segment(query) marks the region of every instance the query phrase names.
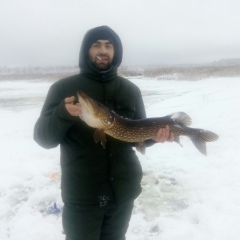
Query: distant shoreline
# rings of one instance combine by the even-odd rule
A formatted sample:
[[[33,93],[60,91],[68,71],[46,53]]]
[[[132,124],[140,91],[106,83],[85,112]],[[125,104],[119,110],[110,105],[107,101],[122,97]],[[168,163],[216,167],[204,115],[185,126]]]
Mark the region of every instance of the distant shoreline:
[[[240,59],[227,59],[218,61],[205,64],[189,64],[167,65],[131,66],[120,66],[118,70],[118,75],[125,77],[129,77],[140,76],[145,77],[156,78],[160,80],[197,80],[212,77],[240,77]],[[62,66],[44,67],[34,66],[16,67],[12,67],[0,66],[0,80],[40,80],[53,81],[79,73],[79,69],[78,66]]]

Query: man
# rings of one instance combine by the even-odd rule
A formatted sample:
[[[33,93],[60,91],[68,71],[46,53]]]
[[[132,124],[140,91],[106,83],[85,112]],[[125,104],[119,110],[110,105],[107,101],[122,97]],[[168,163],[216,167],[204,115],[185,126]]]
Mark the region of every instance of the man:
[[[77,91],[81,90],[94,99],[100,102],[120,115],[127,118],[138,119],[146,117],[143,102],[139,88],[126,79],[117,75],[117,70],[122,60],[122,44],[117,34],[107,26],[101,26],[87,31],[82,43],[79,60],[80,74],[60,80],[51,86],[39,118],[34,129],[34,140],[44,148],[53,148],[60,144],[62,177],[61,182],[62,197],[64,204],[62,219],[66,240],[124,240],[133,207],[134,200],[141,192],[140,182],[142,177],[142,171],[141,166],[133,148],[133,144],[120,141],[107,136],[107,140],[105,150],[101,145],[94,142],[94,129],[89,127],[78,117],[81,113],[81,107],[77,100]],[[146,146],[150,146],[155,142],[173,141],[173,135],[169,133],[169,127],[160,129],[156,137],[145,142]]]

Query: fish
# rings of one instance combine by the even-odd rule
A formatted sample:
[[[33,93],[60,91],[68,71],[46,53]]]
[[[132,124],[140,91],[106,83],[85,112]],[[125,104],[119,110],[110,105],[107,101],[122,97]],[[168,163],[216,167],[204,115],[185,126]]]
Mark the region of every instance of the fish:
[[[188,136],[199,152],[207,156],[206,142],[211,142],[216,141],[219,137],[216,133],[206,130],[198,128],[194,128],[188,127],[191,125],[192,121],[189,115],[184,112],[176,112],[163,117],[146,118],[134,120],[120,116],[112,110],[109,109],[99,102],[91,98],[84,91],[78,91],[77,94],[79,102],[81,106],[81,114],[79,115],[80,119],[86,123],[89,127],[96,128],[94,135],[94,140],[96,143],[100,141],[102,146],[105,148],[106,142],[106,134],[116,139],[126,142],[135,143],[138,150],[143,154],[145,153],[145,145],[144,141],[155,137],[160,128],[165,128],[167,124],[170,130],[174,135],[174,141],[181,145],[180,140],[180,136]]]

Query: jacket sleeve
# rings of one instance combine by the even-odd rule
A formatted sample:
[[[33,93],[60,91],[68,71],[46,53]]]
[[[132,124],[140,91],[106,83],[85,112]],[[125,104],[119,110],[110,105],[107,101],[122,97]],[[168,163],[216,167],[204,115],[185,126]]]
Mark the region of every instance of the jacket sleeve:
[[[135,114],[135,119],[139,119],[146,118],[146,114],[144,105],[141,93],[139,89],[138,90],[136,105]],[[152,146],[152,145],[156,143],[156,142],[150,139],[149,140],[145,140],[145,142],[144,142],[146,147]]]
[[[75,122],[80,118],[71,116],[67,111],[65,107],[64,98],[65,98],[63,94],[59,89],[58,84],[53,84],[50,88],[48,93],[40,115],[34,127],[34,140],[41,146],[48,149],[55,147],[60,143],[65,136],[68,130]]]

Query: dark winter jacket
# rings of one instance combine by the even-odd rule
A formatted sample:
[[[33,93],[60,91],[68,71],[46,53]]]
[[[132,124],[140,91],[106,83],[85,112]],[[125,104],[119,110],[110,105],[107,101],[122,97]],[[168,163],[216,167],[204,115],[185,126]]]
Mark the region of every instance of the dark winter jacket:
[[[61,184],[63,201],[73,203],[92,204],[99,203],[103,206],[113,202],[120,203],[137,197],[141,191],[140,183],[142,176],[142,169],[131,143],[122,142],[107,135],[107,141],[105,150],[99,143],[95,143],[93,137],[95,129],[89,127],[77,117],[70,116],[65,107],[64,100],[66,97],[75,96],[78,90],[82,90],[94,99],[100,102],[120,115],[129,118],[136,119],[145,118],[145,113],[144,106],[139,88],[125,78],[117,76],[117,68],[121,62],[122,58],[122,47],[120,39],[110,28],[103,26],[89,31],[85,36],[82,45],[80,53],[80,74],[60,80],[52,85],[49,91],[40,116],[35,125],[34,132],[34,138],[37,143],[45,148],[53,148],[60,144],[62,177]],[[89,38],[97,32],[102,30],[106,31],[113,37],[115,54],[113,65],[108,71],[100,72],[91,65],[86,54],[89,48]],[[104,198],[107,201],[101,202]]]

